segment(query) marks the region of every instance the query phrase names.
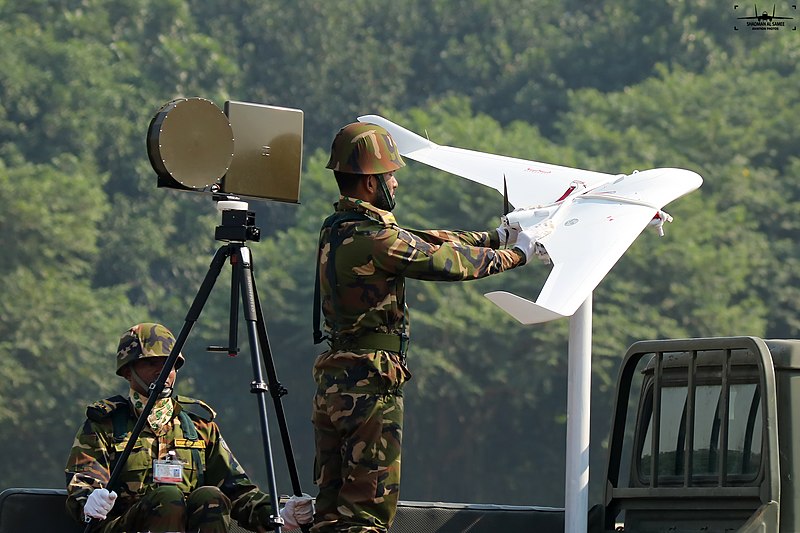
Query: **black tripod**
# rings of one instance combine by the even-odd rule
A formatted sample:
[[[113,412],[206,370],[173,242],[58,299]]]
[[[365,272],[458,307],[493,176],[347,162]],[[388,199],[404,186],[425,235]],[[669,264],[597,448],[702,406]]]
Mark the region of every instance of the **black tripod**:
[[[216,228],[214,239],[227,242],[217,250],[211,262],[209,269],[185,318],[185,322],[167,359],[156,381],[150,385],[148,399],[110,476],[107,486],[111,488],[115,485],[154,405],[157,400],[194,324],[197,320],[228,257],[232,266],[229,342],[227,347],[208,347],[213,351],[226,351],[230,355],[238,354],[238,309],[241,295],[247,328],[253,372],[250,392],[257,395],[270,501],[274,513],[270,518],[274,531],[280,533],[283,522],[278,513],[279,502],[275,478],[267,414],[266,393],[271,393],[291,481],[293,493],[298,496],[302,495],[296,464],[281,399],[288,391],[278,382],[262,310],[253,275],[251,253],[245,243],[249,240],[257,242],[260,238],[260,230],[255,225],[255,214],[247,210],[247,203],[228,200],[219,203],[222,213],[222,224]],[[263,382],[262,361],[265,367],[268,382]],[[308,532],[310,525],[304,525],[301,530]],[[92,525],[87,523],[86,533],[90,531]]]

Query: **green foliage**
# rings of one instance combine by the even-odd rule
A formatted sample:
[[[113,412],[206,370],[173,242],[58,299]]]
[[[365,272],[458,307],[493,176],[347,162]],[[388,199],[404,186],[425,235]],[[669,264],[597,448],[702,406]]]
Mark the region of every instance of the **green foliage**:
[[[97,242],[100,226],[109,213],[102,190],[103,180],[92,164],[82,162],[72,155],[63,155],[49,164],[25,164],[9,168],[0,163],[0,202],[4,207],[4,216],[0,228],[0,245],[5,252],[0,265],[0,372],[4,383],[0,424],[14,429],[3,441],[0,475],[7,485],[26,485],[38,482],[53,486],[61,481],[60,468],[66,448],[52,445],[59,442],[67,443],[76,429],[74,421],[81,417],[86,394],[96,397],[110,392],[108,376],[114,365],[110,355],[116,346],[113,332],[122,331],[137,313],[120,287],[95,288],[91,283],[92,273],[105,263]],[[38,481],[18,467],[18,458],[30,457],[48,468]]]
[[[570,102],[574,110],[564,115],[560,127],[563,136],[595,158],[595,167],[608,170],[664,166],[681,166],[697,170],[706,179],[699,195],[678,202],[703,202],[687,214],[698,221],[688,221],[684,228],[702,228],[701,235],[680,239],[681,250],[659,256],[685,263],[694,261],[696,268],[677,278],[681,284],[670,289],[671,294],[684,294],[693,310],[680,305],[682,322],[694,326],[685,332],[691,335],[730,334],[734,331],[749,331],[776,337],[795,337],[799,332],[788,317],[796,312],[771,308],[774,301],[784,301],[790,310],[797,307],[785,297],[794,290],[792,282],[775,284],[774,279],[789,280],[787,266],[798,254],[788,242],[796,238],[798,229],[793,217],[798,196],[795,149],[798,139],[783,123],[800,102],[790,86],[798,75],[783,76],[776,70],[759,70],[757,75],[748,75],[748,68],[754,66],[750,58],[737,61],[745,71],[733,77],[729,67],[712,68],[703,75],[660,67],[660,75],[622,93],[603,95],[594,89],[574,93]],[[698,304],[716,302],[717,308],[704,310]],[[635,258],[639,246],[634,246],[627,259]]]
[[[0,280],[0,419],[7,431],[0,447],[0,473],[6,485],[60,486],[63,460],[87,402],[121,390],[109,363],[120,333],[134,322],[157,319],[178,332],[221,243],[213,239],[219,216],[206,196],[158,189],[144,149],[148,124],[161,105],[180,96],[253,101],[304,109],[305,145],[300,205],[250,202],[264,237],[252,246],[256,278],[278,374],[290,393],[284,401],[303,481],[311,471],[313,444],[308,420],[313,356],[323,348],[312,345],[310,324],[318,226],[337,197],[335,182],[324,167],[333,133],[360,114],[378,112],[443,144],[612,173],[662,166],[691,168],[705,177],[703,188],[665,208],[676,218],[662,239],[646,230],[594,293],[592,491],[601,490],[602,444],[620,354],[637,339],[739,334],[791,337],[800,335],[798,231],[800,190],[797,128],[799,48],[791,37],[732,31],[736,13],[714,2],[616,0],[600,3],[542,0],[367,2],[168,0],[32,0],[0,3],[0,198],[2,202]],[[537,263],[497,277],[463,284],[409,282],[408,293],[413,324],[410,363],[414,377],[407,390],[403,496],[407,499],[560,505],[563,479],[567,320],[524,329],[481,296],[501,288],[534,300],[549,270]],[[226,439],[258,481],[263,467],[255,405],[247,393],[252,378],[246,332],[240,316],[239,358],[204,354],[205,346],[227,344],[230,314],[229,267],[225,265],[189,338],[178,390],[205,398],[218,410]],[[410,161],[399,174],[397,220],[408,226],[490,230],[498,224],[503,198],[482,187]],[[38,477],[24,477],[15,464],[34,462],[42,469]],[[279,467],[279,487],[289,486]]]

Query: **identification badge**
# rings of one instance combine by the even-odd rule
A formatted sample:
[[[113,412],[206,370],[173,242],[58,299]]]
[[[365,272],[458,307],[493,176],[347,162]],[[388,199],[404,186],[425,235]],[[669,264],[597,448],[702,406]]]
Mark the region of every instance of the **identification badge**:
[[[170,484],[177,484],[183,481],[183,463],[175,457],[171,455],[169,460],[156,460],[153,464],[153,478],[155,483]]]

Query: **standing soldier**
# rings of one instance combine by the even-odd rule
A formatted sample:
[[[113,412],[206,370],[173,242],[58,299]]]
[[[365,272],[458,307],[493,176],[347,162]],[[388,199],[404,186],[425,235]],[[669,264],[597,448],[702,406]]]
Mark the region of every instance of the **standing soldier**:
[[[442,281],[461,281],[481,278],[525,264],[535,255],[535,243],[547,230],[534,229],[511,235],[505,228],[484,232],[405,229],[398,226],[391,212],[395,205],[396,171],[405,165],[390,134],[381,126],[365,123],[351,123],[340,130],[333,141],[328,168],[333,170],[341,194],[334,213],[324,221],[320,234],[315,299],[315,343],[327,340],[330,347],[316,358],[313,374],[317,385],[312,416],[316,444],[315,479],[319,489],[313,532],[384,533],[389,529],[396,512],[399,495],[403,407],[402,388],[411,375],[405,363],[410,331],[405,298],[405,278]],[[324,328],[320,328],[320,304],[324,318]]]
[[[181,396],[170,397],[179,369],[186,359],[180,354],[165,383],[164,392],[156,402],[115,486],[107,485],[117,457],[125,448],[130,434],[147,401],[150,384],[157,380],[176,340],[166,327],[151,322],[132,326],[121,338],[117,354],[117,373],[130,383],[128,397],[116,396],[88,406],[86,420],[77,434],[67,464],[67,511],[80,522],[90,519],[102,520],[93,530],[105,533],[144,531],[160,532],[183,531],[218,533],[229,531],[232,516],[244,528],[261,533],[274,528],[270,498],[252,483],[227,446],[214,419],[215,412],[204,402]],[[312,498],[293,496],[279,514],[289,529],[311,522],[313,513]]]

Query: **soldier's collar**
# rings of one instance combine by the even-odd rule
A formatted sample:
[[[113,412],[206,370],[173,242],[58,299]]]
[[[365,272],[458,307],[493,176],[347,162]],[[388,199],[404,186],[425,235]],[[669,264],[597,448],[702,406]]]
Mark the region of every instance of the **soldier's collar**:
[[[355,211],[363,213],[375,219],[379,220],[386,225],[393,225],[397,223],[393,213],[378,208],[368,202],[363,200],[342,195],[339,200],[335,205],[337,211]]]
[[[147,419],[147,422],[151,429],[157,436],[165,433],[175,411],[172,398],[159,398],[155,402]],[[130,388],[129,394],[129,398],[137,417],[141,415],[148,400],[149,399]]]

